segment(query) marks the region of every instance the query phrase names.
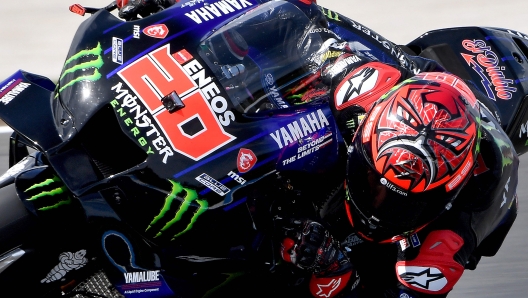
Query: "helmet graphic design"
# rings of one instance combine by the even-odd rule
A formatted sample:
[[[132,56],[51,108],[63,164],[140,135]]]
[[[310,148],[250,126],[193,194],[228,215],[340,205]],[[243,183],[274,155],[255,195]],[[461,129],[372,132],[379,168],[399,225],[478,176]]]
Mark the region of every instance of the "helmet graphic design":
[[[383,111],[379,114],[371,147],[374,165],[377,171],[394,184],[405,190],[415,192],[421,192],[444,184],[448,191],[454,188],[467,174],[473,165],[473,154],[472,149],[477,141],[477,123],[465,113],[466,107],[463,101],[457,98],[457,93],[446,86],[427,86],[410,84],[403,87],[388,100]],[[451,101],[446,97],[452,96]]]
[[[475,165],[479,142],[480,114],[474,96],[466,85],[455,76],[437,73],[417,76],[404,82],[384,96],[370,111],[356,135],[349,150],[347,174],[347,186],[350,217],[353,225],[361,225],[357,228],[365,237],[378,241],[384,240],[395,241],[396,236],[414,232],[424,227],[451,206],[452,202],[469,178]]]

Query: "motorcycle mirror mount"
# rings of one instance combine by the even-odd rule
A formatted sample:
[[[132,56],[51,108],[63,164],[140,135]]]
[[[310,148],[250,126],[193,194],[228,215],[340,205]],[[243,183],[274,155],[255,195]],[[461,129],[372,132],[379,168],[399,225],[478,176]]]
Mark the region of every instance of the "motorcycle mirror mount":
[[[164,106],[170,114],[171,114],[185,107],[185,105],[181,99],[174,90],[172,92],[161,99],[162,102]]]

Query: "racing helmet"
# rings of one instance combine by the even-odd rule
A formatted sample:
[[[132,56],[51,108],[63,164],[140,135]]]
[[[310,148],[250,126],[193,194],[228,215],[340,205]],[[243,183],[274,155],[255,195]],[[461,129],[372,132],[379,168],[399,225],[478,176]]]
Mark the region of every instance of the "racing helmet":
[[[411,235],[422,229],[444,212],[450,209],[459,192],[472,175],[476,162],[480,140],[480,113],[476,98],[465,83],[453,75],[441,73],[428,73],[418,75],[401,83],[379,99],[366,116],[356,134],[348,151],[346,186],[347,195],[346,206],[350,222],[362,237],[368,240],[383,243],[395,242]]]

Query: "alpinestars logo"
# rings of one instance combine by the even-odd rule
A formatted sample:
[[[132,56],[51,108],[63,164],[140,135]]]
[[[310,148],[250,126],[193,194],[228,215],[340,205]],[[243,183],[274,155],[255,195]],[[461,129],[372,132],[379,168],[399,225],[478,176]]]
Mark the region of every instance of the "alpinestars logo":
[[[99,42],[98,45],[94,48],[81,51],[67,59],[64,65],[62,74],[59,80],[59,89],[57,93],[57,96],[67,88],[83,81],[97,81],[102,77],[99,70],[104,64],[102,57],[102,48]]]
[[[160,224],[163,220],[166,223],[162,226],[154,237],[155,239],[161,236],[174,226],[174,225],[182,220],[182,216],[188,211],[191,205],[198,205],[197,208],[185,229],[179,232],[175,233],[171,239],[171,241],[190,230],[201,214],[207,210],[209,205],[207,201],[199,199],[196,191],[184,187],[179,183],[169,180],[172,185],[172,189],[166,198],[163,206],[159,213],[151,222],[145,231],[149,231],[154,226]],[[181,203],[172,219],[167,219],[169,213],[173,208],[174,202],[179,200]]]
[[[372,90],[375,86],[378,79],[379,72],[375,69],[367,67],[356,73],[354,73],[343,82],[340,86],[336,95],[336,104],[338,108],[342,105],[367,92]]]
[[[318,284],[317,286],[319,290],[316,294],[319,297],[330,297],[335,290],[340,286],[341,282],[341,278],[337,279],[332,279],[328,284],[324,285],[322,285]]]
[[[438,269],[430,267],[404,266],[398,266],[397,272],[401,279],[411,286],[435,292],[439,291],[444,288],[447,283],[447,280],[442,273]]]
[[[68,195],[66,186],[62,182],[57,176],[52,177],[54,178],[49,178],[40,183],[35,184],[24,191],[28,193],[35,190],[39,190],[41,191],[27,199],[27,201],[36,202],[41,202],[45,205],[36,210],[45,211],[58,208],[64,205],[69,205],[71,202],[71,197]],[[45,190],[50,188],[52,190]],[[62,195],[66,193],[66,196]]]

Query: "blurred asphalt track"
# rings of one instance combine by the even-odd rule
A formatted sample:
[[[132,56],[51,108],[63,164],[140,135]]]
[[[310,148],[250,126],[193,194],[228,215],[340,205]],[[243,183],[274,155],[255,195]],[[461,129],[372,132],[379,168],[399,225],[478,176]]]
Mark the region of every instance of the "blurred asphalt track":
[[[318,0],[319,5],[340,12],[398,44],[405,44],[429,30],[442,28],[473,25],[508,28],[528,34],[528,0],[495,1],[485,0],[402,1],[372,0],[368,1],[346,0]],[[72,38],[78,26],[84,18],[69,12],[68,7],[76,2],[91,7],[102,7],[108,4],[110,0],[41,0],[11,1],[3,0],[0,6],[0,82],[19,69],[46,76],[54,80],[58,77]],[[502,248],[495,257],[483,259],[476,271],[466,272],[449,297],[500,297],[515,298],[528,297],[528,192],[528,184],[524,183],[528,174],[528,154],[521,159],[519,194],[520,210],[518,218]],[[5,152],[1,152],[2,158],[6,159]]]

